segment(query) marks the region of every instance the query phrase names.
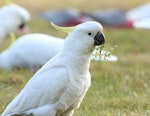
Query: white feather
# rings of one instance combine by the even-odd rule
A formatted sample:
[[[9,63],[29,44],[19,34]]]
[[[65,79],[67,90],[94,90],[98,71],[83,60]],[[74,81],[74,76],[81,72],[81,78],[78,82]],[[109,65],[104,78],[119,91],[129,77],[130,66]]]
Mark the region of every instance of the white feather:
[[[31,34],[27,34],[17,39],[12,46],[0,54],[0,68],[7,69],[5,70],[10,70],[16,68],[25,68],[29,69],[36,70],[42,66],[49,60],[59,52],[62,48],[64,43],[64,39],[44,34],[37,33],[33,33]],[[113,55],[110,55],[109,59],[108,57],[108,61],[117,61],[117,57]],[[104,56],[102,53],[101,59],[104,60]],[[91,57],[92,61],[93,60],[95,59]]]
[[[16,68],[26,68],[34,70],[39,68],[43,65],[50,59],[60,51],[60,50],[63,46],[64,40],[59,38],[53,37],[55,36],[50,36],[45,34],[41,34],[36,33],[32,34],[27,34],[17,39],[11,47],[6,50],[2,53],[0,55],[0,67],[4,69],[9,70]]]
[[[102,31],[101,27],[102,27],[99,23],[93,22],[87,22],[76,26],[76,28],[69,35],[65,41],[64,46],[60,52],[52,59],[45,64],[31,79],[19,94],[8,106],[2,114],[1,116],[7,116],[7,115],[23,113],[28,114],[33,114],[33,116],[72,116],[73,114],[74,109],[78,108],[90,85],[91,79],[89,71],[90,61],[90,57],[92,53],[92,51],[94,47],[94,36],[95,36],[97,32],[101,32]],[[93,35],[89,36],[87,32],[91,31]]]
[[[30,15],[28,11],[26,9],[15,4],[9,4],[11,5],[4,6],[0,8],[0,41],[4,39],[6,36],[7,35],[11,32],[16,32],[14,33],[18,32],[19,28],[20,25],[24,23],[24,24],[30,20]]]
[[[136,21],[146,18],[150,16],[150,2],[149,2],[145,4],[132,9],[131,10],[127,12],[127,19],[129,20]]]
[[[145,4],[137,7],[133,9],[128,12],[127,13],[127,19],[131,21],[132,21],[134,29],[135,28],[139,28],[150,29],[150,2],[149,2]]]
[[[147,18],[133,22],[134,29],[135,28],[141,28],[146,29],[150,29],[150,17],[147,17]]]

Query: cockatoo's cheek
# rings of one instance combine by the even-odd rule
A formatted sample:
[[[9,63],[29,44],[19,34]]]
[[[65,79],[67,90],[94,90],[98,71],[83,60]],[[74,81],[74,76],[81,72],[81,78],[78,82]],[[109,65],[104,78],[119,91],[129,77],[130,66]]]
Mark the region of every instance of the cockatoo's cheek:
[[[94,45],[100,45],[105,43],[105,38],[103,34],[104,33],[98,32],[94,38]]]

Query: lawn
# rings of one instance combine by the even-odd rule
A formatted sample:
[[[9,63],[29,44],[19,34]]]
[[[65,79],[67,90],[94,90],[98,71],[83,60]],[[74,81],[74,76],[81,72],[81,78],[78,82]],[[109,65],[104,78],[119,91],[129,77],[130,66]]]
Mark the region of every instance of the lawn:
[[[92,84],[83,101],[79,109],[75,111],[74,116],[150,116],[150,59],[150,44],[150,35],[149,30],[140,29],[136,30],[132,29],[117,29],[106,27],[104,25],[104,31],[106,38],[106,42],[113,46],[115,45],[119,46],[113,51],[113,54],[117,55],[119,59],[118,62],[91,62],[90,70],[92,77]],[[107,1],[97,0],[93,1],[87,0],[64,0],[63,2],[60,0],[55,0],[55,2],[50,0],[23,0],[25,1],[17,0],[13,1],[29,9],[32,15],[32,19],[29,23],[31,33],[32,32],[38,32],[45,33],[62,37],[67,36],[64,33],[53,30],[47,23],[37,17],[38,12],[40,12],[49,9],[65,8],[71,6],[73,6],[85,11],[92,11],[98,9],[123,8],[125,10],[146,2],[149,0],[128,0],[124,1],[116,0],[105,0]],[[22,69],[18,70],[10,71],[0,70],[0,113],[4,110],[7,105],[19,92],[23,88],[26,83],[32,76],[34,72],[27,70]],[[7,48],[10,43],[10,39],[8,36],[0,45],[0,52]],[[0,1],[0,5],[4,5],[2,1]],[[15,35],[18,37],[19,35]]]

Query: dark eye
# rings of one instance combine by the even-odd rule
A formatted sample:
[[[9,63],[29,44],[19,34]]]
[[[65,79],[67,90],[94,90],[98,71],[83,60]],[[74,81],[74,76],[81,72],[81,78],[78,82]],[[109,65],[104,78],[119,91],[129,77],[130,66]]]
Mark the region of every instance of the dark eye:
[[[89,35],[91,35],[90,31],[88,34]]]
[[[23,29],[25,25],[23,22],[20,26],[19,24],[19,29]]]

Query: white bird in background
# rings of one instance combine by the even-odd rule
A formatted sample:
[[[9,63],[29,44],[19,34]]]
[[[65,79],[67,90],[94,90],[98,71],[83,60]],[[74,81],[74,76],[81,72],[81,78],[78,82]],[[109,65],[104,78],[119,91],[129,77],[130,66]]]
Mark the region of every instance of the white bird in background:
[[[17,33],[21,31],[25,31],[26,27],[26,23],[30,20],[30,15],[28,11],[24,8],[18,5],[14,4],[11,4],[4,6],[0,8],[0,41],[2,41],[10,32],[14,32]]]
[[[42,66],[50,59],[58,53],[63,47],[64,41],[65,39],[52,36],[44,34],[38,33],[34,33],[30,34],[26,34],[22,36],[15,41],[13,45],[10,46],[10,47],[0,54],[0,68],[2,68],[6,70],[9,70],[17,68],[26,68],[32,70],[36,70],[40,68]],[[117,56],[111,55],[106,59],[104,59],[104,54],[102,54],[101,59],[101,61],[105,61],[105,60],[113,62],[117,61]],[[92,56],[91,56],[91,60],[97,60]],[[104,53],[105,51],[103,50],[102,52]]]
[[[132,9],[126,13],[127,20],[131,21],[134,28],[143,28],[150,29],[150,2],[149,2],[145,4]]]
[[[41,67],[42,66],[49,60],[58,53],[63,46],[64,40],[64,39],[54,37],[54,36],[47,35],[45,34],[35,33],[33,34],[27,34],[22,36],[15,41],[10,47],[0,54],[0,67],[4,69],[9,70],[16,68],[25,68],[35,70]]]
[[[96,45],[100,45],[104,43],[104,37],[102,33],[102,27],[100,23],[94,22],[88,22],[80,24],[74,27],[66,28],[55,26],[55,28],[65,31],[69,33],[64,43],[62,50],[52,59],[45,64],[31,79],[26,85],[16,98],[9,104],[5,110],[0,116],[14,116],[17,114],[21,114],[37,116],[72,116],[75,109],[79,108],[80,105],[87,91],[90,86],[91,80],[91,76],[89,71],[90,63],[90,57]]]
[[[150,16],[150,2],[149,2],[145,4],[134,8],[130,10],[126,13],[127,17],[127,19],[135,21],[140,20],[142,19]]]
[[[150,16],[146,18],[141,20],[135,21],[133,23],[133,27],[136,28],[150,29]]]

